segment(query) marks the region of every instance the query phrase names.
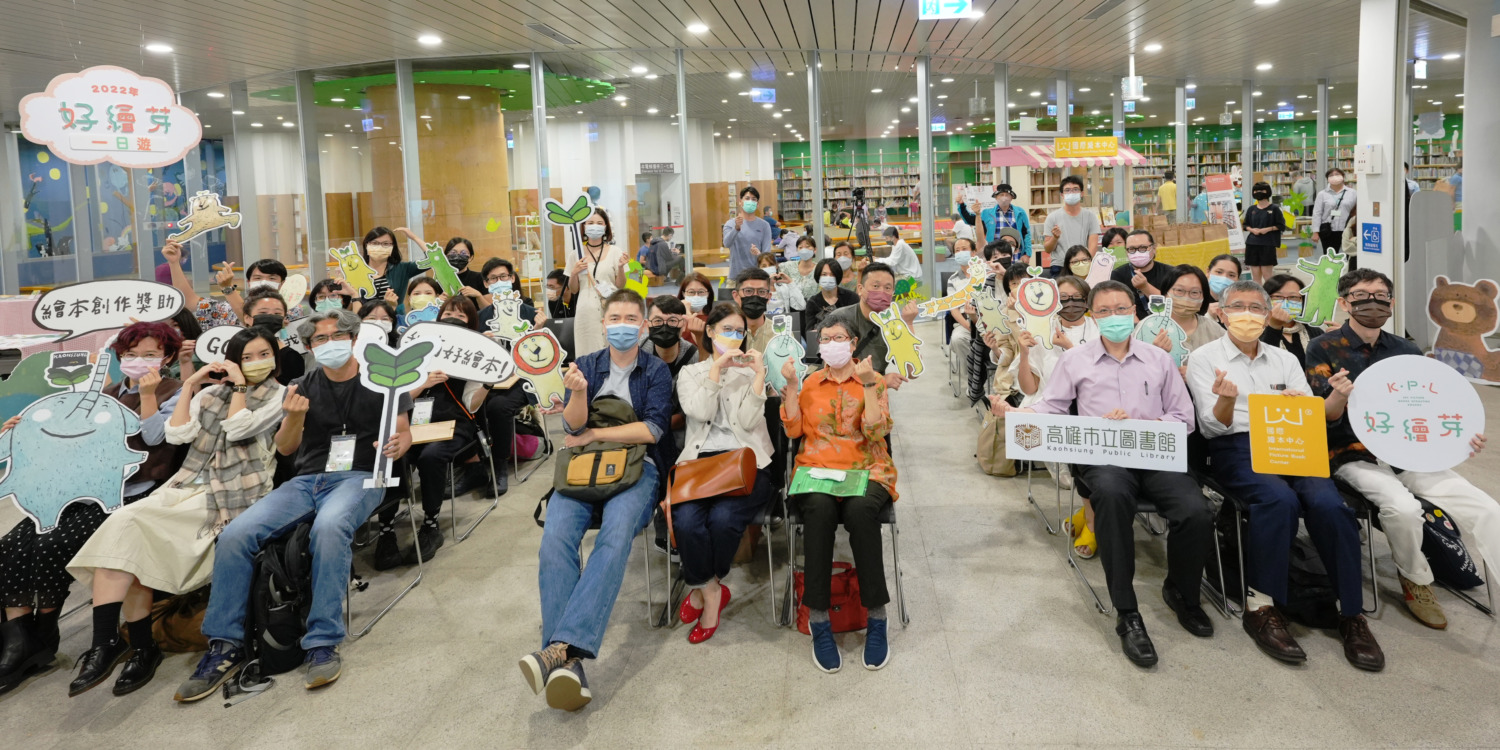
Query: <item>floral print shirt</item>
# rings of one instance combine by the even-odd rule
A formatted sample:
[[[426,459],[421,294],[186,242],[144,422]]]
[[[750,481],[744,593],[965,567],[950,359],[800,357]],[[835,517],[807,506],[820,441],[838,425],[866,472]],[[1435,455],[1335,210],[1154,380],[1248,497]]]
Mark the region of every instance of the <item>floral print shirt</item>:
[[[1416,345],[1401,337],[1382,331],[1373,344],[1366,344],[1347,323],[1340,328],[1315,338],[1307,347],[1305,364],[1307,379],[1313,395],[1326,398],[1334,391],[1327,381],[1341,369],[1347,370],[1347,377],[1353,382],[1369,367],[1387,358],[1404,355],[1421,355],[1421,351]],[[1328,424],[1328,444],[1330,456],[1330,470],[1354,461],[1377,462],[1375,458],[1358,439],[1348,417],[1347,408],[1339,420]]]
[[[887,389],[883,378],[878,380],[875,391],[883,418],[877,423],[864,423],[865,389],[858,379],[852,376],[838,382],[829,377],[827,368],[813,373],[803,383],[798,398],[800,413],[798,420],[789,419],[784,404],[781,416],[786,434],[793,438],[802,437],[802,444],[795,461],[797,467],[823,468],[870,471],[870,480],[885,486],[893,501],[897,499],[896,483],[897,473],[886,442],[891,427]]]
[[[194,314],[203,329],[227,325],[239,325],[239,320],[227,302],[206,297],[200,297]]]

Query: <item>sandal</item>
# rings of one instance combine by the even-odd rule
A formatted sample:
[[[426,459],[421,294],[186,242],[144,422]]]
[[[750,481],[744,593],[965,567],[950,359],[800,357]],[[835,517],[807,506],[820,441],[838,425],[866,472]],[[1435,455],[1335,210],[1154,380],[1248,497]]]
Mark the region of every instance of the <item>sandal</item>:
[[[1064,522],[1064,528],[1073,540],[1075,554],[1082,559],[1091,559],[1097,554],[1097,541],[1093,530],[1089,528],[1086,522],[1086,514],[1084,508],[1079,508],[1072,517]]]

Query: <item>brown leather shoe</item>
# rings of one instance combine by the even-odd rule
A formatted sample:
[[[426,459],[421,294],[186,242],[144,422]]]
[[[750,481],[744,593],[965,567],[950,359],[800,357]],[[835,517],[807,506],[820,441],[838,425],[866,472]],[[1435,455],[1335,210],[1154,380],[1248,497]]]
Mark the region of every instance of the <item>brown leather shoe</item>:
[[[1286,618],[1273,606],[1265,606],[1244,613],[1242,620],[1243,627],[1262,651],[1276,660],[1291,664],[1299,664],[1306,661],[1306,654],[1289,632]]]
[[[1369,671],[1382,671],[1385,665],[1384,655],[1369,628],[1367,621],[1363,615],[1357,615],[1353,617],[1344,617],[1340,619],[1339,630],[1347,660],[1357,668]]]

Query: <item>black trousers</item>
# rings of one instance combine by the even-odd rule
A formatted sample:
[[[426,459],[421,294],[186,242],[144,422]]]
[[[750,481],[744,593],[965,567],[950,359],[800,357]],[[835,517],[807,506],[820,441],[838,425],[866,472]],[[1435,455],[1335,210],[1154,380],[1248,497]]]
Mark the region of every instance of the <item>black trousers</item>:
[[[879,518],[885,507],[892,502],[891,494],[881,485],[871,480],[865,496],[841,498],[823,494],[804,494],[795,497],[804,523],[804,603],[812,610],[827,610],[830,606],[832,569],[836,528],[842,522],[848,534],[860,588],[861,602],[867,609],[881,607],[890,601],[884,574],[882,543]]]
[[[529,396],[519,383],[508,389],[491,391],[482,405],[481,412],[484,416],[485,428],[492,441],[492,449],[497,476],[505,470],[505,461],[509,460],[512,454],[515,429],[514,419],[519,412],[529,404]]]
[[[73,577],[66,569],[68,563],[109,516],[95,501],[80,500],[70,504],[62,511],[56,528],[46,534],[38,533],[36,523],[29,517],[22,518],[11,531],[0,538],[0,607],[35,607],[41,609],[60,608],[67,598]],[[125,498],[125,504],[131,504],[149,492]]]
[[[1175,586],[1188,603],[1200,602],[1200,580],[1212,546],[1212,514],[1197,484],[1185,473],[1134,469],[1112,466],[1074,466],[1090,490],[1099,555],[1104,569],[1112,604],[1118,609],[1133,610],[1138,608],[1133,586],[1135,559],[1133,521],[1141,497],[1148,497],[1154,502],[1158,513],[1168,520],[1168,582]]]
[[[473,423],[466,419],[459,419],[455,421],[454,437],[448,440],[414,446],[412,450],[421,485],[423,511],[426,518],[436,518],[446,497],[446,487],[447,471],[450,464],[474,454],[478,450],[473,444],[478,431]]]

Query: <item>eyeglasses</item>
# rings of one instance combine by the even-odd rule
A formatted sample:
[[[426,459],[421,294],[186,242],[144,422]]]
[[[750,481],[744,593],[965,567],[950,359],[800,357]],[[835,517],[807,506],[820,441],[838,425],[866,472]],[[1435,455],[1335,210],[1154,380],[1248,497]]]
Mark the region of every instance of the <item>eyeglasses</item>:
[[[1059,296],[1059,304],[1077,303],[1086,301],[1086,297],[1082,296]]]
[[[1136,308],[1133,306],[1124,306],[1122,307],[1092,310],[1092,314],[1095,319],[1110,317],[1118,315],[1133,315]]]
[[[1303,299],[1301,295],[1287,296],[1272,296],[1271,298],[1273,302],[1287,302],[1300,301]]]
[[[1228,312],[1249,312],[1263,315],[1269,312],[1268,308],[1264,305],[1257,303],[1246,304],[1237,302],[1223,307]]]
[[[1143,245],[1131,246],[1127,243],[1126,247],[1127,253],[1138,253],[1150,251],[1154,245],[1150,244]]]
[[[736,328],[728,328],[717,331],[717,335],[735,339],[743,339],[746,334],[745,330]]]
[[[1202,290],[1197,290],[1187,291],[1171,290],[1170,295],[1174,297],[1180,297],[1192,300],[1201,300],[1203,297]]]
[[[348,341],[353,339],[352,333],[340,331],[330,335],[319,334],[314,336],[309,340],[312,347],[316,347],[331,341]]]
[[[677,327],[681,327],[684,321],[684,317],[679,315],[664,317],[653,317],[648,319],[648,324],[652,326],[657,326],[665,324]]]
[[[755,289],[745,288],[737,290],[739,295],[742,297],[750,297],[769,298],[772,294],[770,290],[764,289]]]
[[[1081,194],[1081,190],[1075,189],[1064,189],[1061,193],[1067,194],[1071,193],[1076,194]]]
[[[503,281],[513,281],[512,277],[507,274],[505,275],[492,275],[485,278],[486,283],[492,284]]]
[[[1388,293],[1376,293],[1372,294],[1362,293],[1349,293],[1345,298],[1352,304],[1373,300],[1383,302],[1388,302],[1392,300],[1392,295]]]
[[[819,341],[821,343],[846,343],[851,340],[849,336],[841,334],[837,334],[832,336],[820,336]]]

